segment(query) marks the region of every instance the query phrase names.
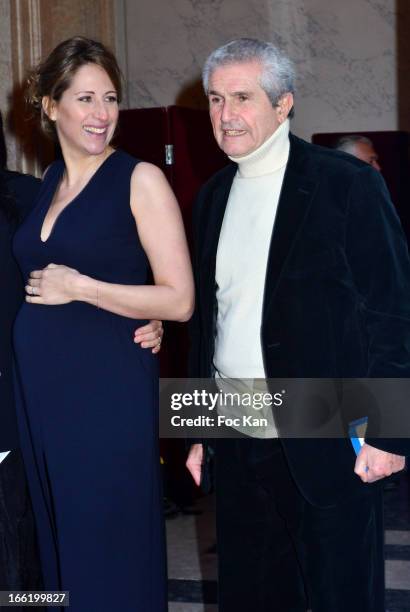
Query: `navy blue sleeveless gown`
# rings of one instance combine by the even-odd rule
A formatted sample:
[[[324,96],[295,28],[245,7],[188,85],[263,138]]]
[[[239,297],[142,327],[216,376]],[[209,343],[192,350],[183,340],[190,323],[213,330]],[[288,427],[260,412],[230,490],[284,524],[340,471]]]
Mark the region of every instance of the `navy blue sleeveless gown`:
[[[70,590],[70,612],[162,612],[167,609],[164,535],[159,470],[158,430],[158,366],[156,356],[132,342],[134,329],[145,322],[116,315],[83,302],[74,302],[65,305],[47,306],[24,303],[17,317],[14,333],[17,367],[18,409],[23,450],[38,529],[45,588]],[[25,278],[34,270],[43,268],[51,263],[64,264],[101,281],[130,285],[147,284],[149,264],[138,238],[135,222],[130,209],[130,178],[137,161],[123,152],[115,151],[100,167],[83,190],[58,217],[47,241],[41,242],[40,235],[44,219],[64,169],[63,161],[56,161],[47,172],[35,208],[15,235],[14,250]]]

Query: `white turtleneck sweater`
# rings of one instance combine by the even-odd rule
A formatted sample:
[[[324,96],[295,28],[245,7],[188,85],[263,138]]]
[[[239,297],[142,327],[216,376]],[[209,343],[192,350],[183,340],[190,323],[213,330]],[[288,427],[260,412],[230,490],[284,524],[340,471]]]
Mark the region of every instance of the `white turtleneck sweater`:
[[[273,226],[289,153],[289,121],[287,120],[256,150],[247,156],[231,159],[239,165],[232,185],[222,226],[217,250],[216,273],[218,312],[214,365],[219,376],[233,378],[265,378],[261,342],[261,326],[262,310],[267,262]]]

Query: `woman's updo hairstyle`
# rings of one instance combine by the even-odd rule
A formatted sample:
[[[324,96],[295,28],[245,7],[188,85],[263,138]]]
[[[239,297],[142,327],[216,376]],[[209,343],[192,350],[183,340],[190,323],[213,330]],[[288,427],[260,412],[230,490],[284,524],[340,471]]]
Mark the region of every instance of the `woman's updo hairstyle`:
[[[81,36],[77,36],[62,42],[50,53],[46,59],[38,64],[29,75],[26,99],[28,103],[40,118],[42,130],[49,136],[56,136],[54,124],[47,115],[42,106],[42,98],[47,95],[50,99],[59,102],[63,93],[69,87],[74,76],[78,69],[87,64],[95,64],[105,70],[112,82],[116,91],[119,103],[121,102],[122,94],[122,75],[116,59],[113,53],[101,43]]]

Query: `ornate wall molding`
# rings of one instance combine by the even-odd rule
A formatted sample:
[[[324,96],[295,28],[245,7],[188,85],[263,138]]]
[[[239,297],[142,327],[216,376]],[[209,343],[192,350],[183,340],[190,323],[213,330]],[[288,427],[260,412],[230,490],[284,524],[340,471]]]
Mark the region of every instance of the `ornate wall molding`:
[[[15,143],[15,164],[17,169],[24,172],[28,172],[39,175],[40,171],[39,163],[37,157],[37,150],[31,129],[28,129],[27,114],[24,102],[24,90],[23,85],[29,68],[40,60],[42,53],[42,33],[40,0],[10,0],[10,12],[12,60],[12,89],[9,121],[8,119],[9,132]]]

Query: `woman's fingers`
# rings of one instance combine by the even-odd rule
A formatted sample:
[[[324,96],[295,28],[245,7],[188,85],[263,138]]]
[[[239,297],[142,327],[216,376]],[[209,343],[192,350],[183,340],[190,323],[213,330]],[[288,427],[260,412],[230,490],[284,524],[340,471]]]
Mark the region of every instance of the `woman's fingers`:
[[[41,296],[38,296],[26,295],[25,300],[26,302],[36,304],[46,304]]]
[[[26,294],[30,296],[35,296],[40,294],[40,289],[38,285],[33,285],[29,284],[25,286],[25,288]]]
[[[43,275],[43,270],[35,270],[37,271],[32,271],[30,274],[30,279],[41,279]]]
[[[39,287],[41,284],[41,279],[34,279],[30,278],[28,281],[28,286],[37,287]]]

